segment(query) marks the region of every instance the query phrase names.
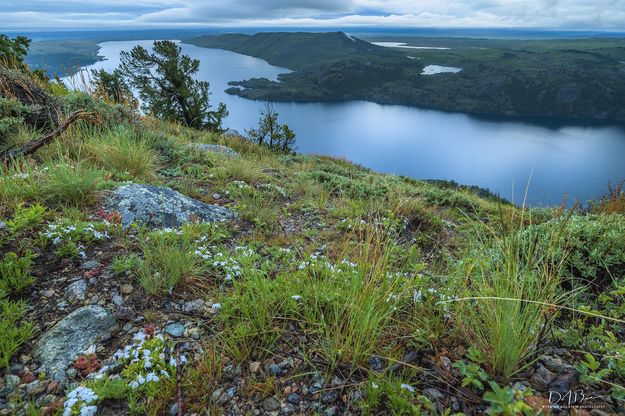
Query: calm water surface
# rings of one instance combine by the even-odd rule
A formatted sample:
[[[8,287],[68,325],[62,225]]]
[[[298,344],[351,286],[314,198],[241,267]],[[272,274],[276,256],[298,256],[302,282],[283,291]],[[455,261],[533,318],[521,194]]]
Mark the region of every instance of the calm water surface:
[[[281,121],[288,124],[297,134],[298,152],[343,157],[378,171],[400,174],[422,179],[446,179],[490,189],[505,198],[520,202],[530,176],[529,202],[534,205],[560,204],[566,192],[568,202],[579,200],[584,202],[605,192],[609,182],[615,183],[625,179],[625,128],[615,125],[609,126],[552,125],[512,120],[486,120],[463,114],[363,102],[348,102],[335,104],[313,103],[276,103],[274,107],[279,112]],[[262,77],[272,79],[289,70],[270,65],[262,60],[226,51],[182,44],[184,53],[201,60],[199,79],[210,81],[213,103],[226,102],[230,115],[224,124],[241,132],[257,123],[263,103],[224,94],[228,81]],[[100,54],[107,59],[88,67],[112,69],[119,65],[119,53],[138,44],[149,47],[153,41],[118,41],[101,43]]]

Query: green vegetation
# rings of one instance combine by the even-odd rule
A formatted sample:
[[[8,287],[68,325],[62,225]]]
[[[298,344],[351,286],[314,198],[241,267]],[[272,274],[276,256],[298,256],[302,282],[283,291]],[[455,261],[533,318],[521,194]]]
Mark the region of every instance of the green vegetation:
[[[555,377],[570,377],[574,368],[579,374],[578,386],[600,398],[591,402],[621,414],[625,400],[624,278],[622,197],[614,193],[584,209],[515,207],[477,188],[384,175],[338,159],[297,154],[214,131],[191,129],[179,118],[178,123],[137,114],[136,109],[101,95],[67,91],[21,69],[0,72],[6,86],[26,80],[45,98],[35,104],[3,88],[0,121],[17,117],[0,144],[0,151],[49,133],[71,112],[83,108],[94,113],[93,119],[76,121],[49,144],[0,166],[0,289],[0,371],[3,377],[32,355],[33,336],[68,314],[70,308],[91,304],[95,298],[134,328],[111,337],[104,349],[89,350],[73,364],[79,374],[66,391],[56,391],[57,407],[45,411],[157,414],[169,413],[180,396],[184,415],[200,412],[246,414],[260,408],[293,405],[295,414],[334,412],[360,414],[541,414],[552,382],[540,380],[549,361]],[[105,209],[106,193],[131,181],[169,187],[203,202],[225,206],[239,215],[231,222],[205,224],[195,218],[177,229],[150,229],[138,223],[122,227],[123,213]],[[87,284],[85,301],[65,302],[67,288],[77,275]],[[26,115],[49,104],[60,111],[56,122],[37,123]],[[196,143],[225,145],[238,152],[238,157],[197,149]],[[121,365],[96,368],[113,354]],[[164,329],[171,324],[181,338],[174,343]],[[6,400],[22,409],[29,400]],[[34,380],[50,377],[40,372]]]
[[[202,273],[201,263],[186,236],[165,230],[151,233],[144,237],[141,243],[143,261],[137,264],[136,272],[138,281],[148,294],[154,294],[165,293],[172,290],[179,284],[189,284],[191,279],[199,277]]]
[[[7,64],[20,64],[23,62],[29,48],[30,43],[30,39],[23,36],[18,36],[12,39],[5,35],[0,33],[0,63]]]
[[[80,67],[90,65],[102,59],[98,54],[99,49],[98,42],[94,40],[75,40],[47,40],[35,41],[31,43],[28,54],[24,61],[32,68],[36,70],[43,70],[52,77],[71,75],[79,71]]]
[[[199,61],[181,53],[182,48],[171,41],[155,41],[152,54],[141,46],[136,46],[129,52],[125,51],[121,53],[121,61],[120,70],[129,81],[130,85],[138,90],[140,98],[145,104],[145,110],[158,117],[165,120],[182,123],[188,127],[207,130],[220,130],[222,121],[228,114],[224,104],[220,103],[217,110],[212,111],[209,102],[209,82],[195,80],[192,76],[198,72],[200,63]]]
[[[559,246],[560,238],[566,228],[567,222],[562,220],[559,227],[539,236],[532,228],[523,233],[513,228],[508,235],[498,236],[494,233],[494,241],[477,246],[475,255],[466,257],[460,264],[462,276],[460,314],[462,321],[458,322],[470,343],[475,344],[485,356],[490,369],[507,380],[519,370],[519,365],[526,362],[527,356],[535,351],[543,335],[540,328],[548,325],[553,316],[549,308],[562,303],[558,296],[564,258],[557,260],[555,253]]]
[[[280,75],[280,83],[264,79],[232,80],[229,92],[246,98],[276,101],[333,101],[366,100],[387,104],[400,104],[462,112],[516,116],[565,117],[589,119],[625,120],[625,92],[622,81],[625,58],[625,39],[527,40],[506,40],[416,37],[400,37],[366,38],[370,42],[391,41],[418,47],[449,48],[444,50],[427,49],[389,48],[373,45],[359,39],[354,39],[342,33],[261,33],[254,35],[201,36],[187,41],[198,46],[224,49],[265,59],[270,63],[296,71]],[[422,75],[423,68],[430,64],[464,68],[459,74]]]
[[[154,177],[157,168],[159,164],[159,157],[142,136],[131,128],[120,126],[103,135],[96,137],[86,148],[87,153],[105,169],[114,174],[116,178],[125,179],[149,179]]]
[[[130,88],[123,76],[122,72],[118,68],[109,73],[103,69],[98,70],[91,70],[92,82],[95,88],[95,94],[96,96],[115,103],[125,104],[133,107],[137,105]]]
[[[261,111],[261,115],[258,128],[248,130],[246,133],[250,139],[260,145],[265,145],[271,149],[281,151],[287,153],[294,151],[295,139],[295,133],[286,124],[281,126],[278,122],[278,114],[270,103],[266,103],[265,108]]]
[[[3,335],[0,339],[0,367],[7,369],[9,365],[12,357],[19,349],[31,336],[33,332],[34,325],[29,322],[23,322],[22,320],[25,314],[26,305],[22,302],[13,302],[0,296],[0,331]]]

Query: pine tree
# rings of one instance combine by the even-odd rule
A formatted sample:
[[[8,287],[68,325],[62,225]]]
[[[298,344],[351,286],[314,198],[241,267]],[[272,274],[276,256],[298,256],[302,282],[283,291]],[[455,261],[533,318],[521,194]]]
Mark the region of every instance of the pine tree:
[[[200,63],[198,59],[191,59],[188,55],[182,54],[182,48],[172,41],[155,41],[153,45],[153,51],[149,52],[143,46],[136,46],[129,52],[125,51],[121,53],[121,63],[120,70],[138,92],[145,110],[162,119],[179,122],[187,126],[201,130],[222,131],[222,121],[228,114],[225,104],[220,103],[216,111],[212,111],[209,102],[209,82],[195,80],[193,76],[198,72]]]

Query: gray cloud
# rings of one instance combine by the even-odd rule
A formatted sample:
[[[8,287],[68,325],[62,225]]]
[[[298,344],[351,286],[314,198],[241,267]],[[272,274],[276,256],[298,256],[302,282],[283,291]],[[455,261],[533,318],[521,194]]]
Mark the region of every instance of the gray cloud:
[[[523,27],[589,29],[621,29],[625,27],[625,0],[377,0],[178,0],[89,0],[62,0],[53,2],[49,0],[0,0],[0,27],[6,30],[19,30],[43,28],[90,28],[206,26],[266,26],[363,26],[382,25],[458,27]]]

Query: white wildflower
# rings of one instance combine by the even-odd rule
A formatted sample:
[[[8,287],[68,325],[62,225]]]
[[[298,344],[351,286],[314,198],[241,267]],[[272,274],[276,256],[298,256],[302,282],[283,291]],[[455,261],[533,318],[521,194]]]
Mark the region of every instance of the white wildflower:
[[[400,386],[401,388],[406,390],[412,393],[416,392],[415,391],[414,387],[411,386],[407,384],[401,384]]]

